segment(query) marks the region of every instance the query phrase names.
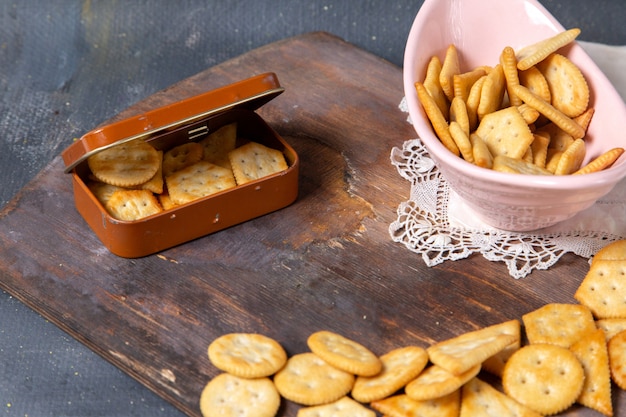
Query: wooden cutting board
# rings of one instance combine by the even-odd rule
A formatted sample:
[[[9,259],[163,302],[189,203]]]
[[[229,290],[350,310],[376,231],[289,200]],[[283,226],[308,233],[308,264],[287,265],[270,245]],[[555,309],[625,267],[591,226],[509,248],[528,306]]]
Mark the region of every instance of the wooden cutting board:
[[[219,372],[209,363],[205,349],[212,340],[227,332],[260,332],[278,340],[290,355],[307,351],[306,339],[312,332],[326,328],[363,343],[378,354],[409,344],[424,346],[480,327],[512,319],[550,302],[573,302],[573,293],[588,269],[587,260],[567,254],[551,270],[535,272],[522,280],[512,280],[503,264],[486,262],[480,255],[428,269],[420,257],[390,239],[388,227],[396,218],[397,204],[409,198],[410,186],[390,163],[390,150],[417,136],[398,107],[403,95],[401,69],[327,33],[311,33],[274,43],[209,69],[148,98],[117,117],[121,118],[267,71],[275,72],[287,91],[258,111],[297,151],[302,159],[299,197],[293,206],[152,256],[132,260],[116,257],[104,248],[74,209],[71,183],[58,156],[21,191],[0,214],[0,286],[189,415],[199,416],[198,399],[203,386]],[[626,395],[615,390],[616,416],[626,412]],[[299,406],[284,400],[279,415],[295,416]],[[588,416],[598,414],[576,406],[565,415]]]

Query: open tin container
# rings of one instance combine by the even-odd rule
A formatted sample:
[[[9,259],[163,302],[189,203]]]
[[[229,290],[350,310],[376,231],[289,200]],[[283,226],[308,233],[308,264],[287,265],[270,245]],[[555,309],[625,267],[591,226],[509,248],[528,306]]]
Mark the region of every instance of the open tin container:
[[[77,210],[105,246],[114,254],[128,258],[142,257],[218,231],[288,206],[297,199],[299,162],[298,154],[254,111],[284,91],[274,73],[266,73],[92,130],[62,152],[66,172],[72,176],[74,199]],[[247,183],[193,201],[138,220],[126,221],[113,218],[89,189],[90,173],[87,160],[91,155],[115,145],[135,140],[144,140],[158,150],[167,150],[190,141],[199,141],[231,122],[237,125],[237,144],[253,141],[282,152],[287,163],[287,169]]]

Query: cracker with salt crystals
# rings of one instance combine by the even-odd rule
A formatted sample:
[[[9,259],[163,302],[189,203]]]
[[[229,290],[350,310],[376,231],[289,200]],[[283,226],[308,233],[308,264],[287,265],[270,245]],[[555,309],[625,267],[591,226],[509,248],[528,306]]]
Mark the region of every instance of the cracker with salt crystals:
[[[334,402],[327,404],[300,408],[297,413],[297,417],[376,417],[376,413],[358,402],[346,396]]]
[[[167,177],[175,172],[190,166],[202,160],[203,152],[203,148],[199,143],[193,142],[189,142],[184,144],[176,146],[166,151],[163,156],[163,175]]]
[[[370,376],[378,374],[382,368],[382,363],[376,355],[363,345],[355,341],[333,332],[323,330],[311,334],[307,340],[307,344],[312,352],[316,354],[329,364],[346,372],[364,376]]]
[[[447,48],[439,77],[440,84],[445,94],[450,102],[454,96],[454,89],[453,76],[461,73],[458,52],[454,44],[450,44]]]
[[[487,114],[483,117],[475,133],[485,140],[490,151],[493,156],[504,155],[516,159],[521,159],[532,142],[534,138],[533,134],[519,111],[516,107],[510,107]]]
[[[499,391],[488,383],[481,380],[476,377],[466,383],[462,388],[461,405],[459,417],[474,417],[478,416],[487,417],[541,417],[541,414],[521,404]]]
[[[405,394],[400,394],[371,402],[370,407],[388,417],[458,417],[460,408],[460,390],[456,390],[450,394],[430,400],[420,401],[415,400]]]
[[[441,60],[436,56],[432,56],[428,64],[425,77],[423,83],[424,87],[440,110],[444,118],[447,120],[449,116],[449,105],[448,100],[440,84],[439,78],[442,68]]]
[[[626,261],[622,260],[610,260],[594,259],[586,275],[574,294],[574,298],[589,308],[597,319],[614,318],[626,317],[626,303],[624,303],[624,294],[626,294]]]
[[[626,390],[626,331],[622,331],[610,339],[607,346],[609,358],[609,362],[612,379],[622,390]]]
[[[595,329],[595,323],[590,310],[586,306],[578,304],[556,303],[551,303],[543,306],[522,316],[522,320],[525,327],[526,335],[531,344],[543,343],[556,345],[564,347],[568,347],[577,341],[585,334]]]
[[[282,368],[286,362],[287,358],[286,352],[276,340],[264,335],[253,333],[228,333],[217,338],[208,346],[208,356],[210,360],[218,369],[243,378],[253,378],[266,377],[272,375]]]
[[[518,69],[523,71],[533,66],[561,48],[575,40],[581,31],[579,28],[572,28],[540,41],[522,48],[516,51],[517,63]]]
[[[600,329],[596,329],[589,333],[582,336],[580,340],[573,344],[570,349],[577,357],[583,366],[585,376],[583,388],[581,393],[577,400],[578,403],[595,410],[607,416],[613,416],[613,410],[611,396],[611,380],[607,347],[604,332]]]
[[[582,391],[584,380],[584,370],[576,356],[568,349],[560,346],[542,343],[527,345],[521,348],[510,357],[505,366],[502,378],[502,385],[505,393],[516,401],[541,414],[548,415],[559,413],[573,404]]]
[[[209,381],[202,391],[199,403],[201,414],[205,417],[273,417],[278,411],[281,399],[277,390],[270,378],[260,378],[250,379],[242,378],[226,373],[222,373]]]
[[[590,91],[585,78],[579,68],[565,56],[557,53],[550,55],[536,65],[546,79],[550,88],[552,105],[568,117],[575,117],[581,115],[588,107],[590,96]]]
[[[234,178],[231,170],[215,165],[205,161],[200,161],[195,164],[177,171],[170,175],[165,177],[165,180],[170,197],[175,204],[184,204],[209,195],[229,189],[237,185]]]
[[[105,183],[122,187],[133,187],[144,183],[152,178],[158,171],[160,164],[160,156],[156,149],[150,145],[140,140],[135,140],[128,142],[116,145],[98,152],[91,156],[87,159],[88,165],[93,175],[100,181]]]
[[[222,167],[231,169],[228,153],[236,148],[237,132],[237,123],[231,123],[221,127],[212,133],[211,133],[205,138],[198,142],[202,146],[203,150],[202,159]]]
[[[153,193],[147,190],[118,190],[113,193],[105,204],[105,209],[115,218],[119,220],[130,221],[135,221],[162,212],[163,210]]]
[[[516,340],[516,336],[507,333],[504,326],[494,325],[465,333],[459,336],[439,342],[428,347],[427,350],[431,362],[456,375],[464,373],[475,366],[480,365],[483,361],[499,352]]]
[[[407,384],[405,388],[405,393],[410,397],[419,401],[424,401],[442,397],[452,393],[462,387],[468,381],[477,375],[481,369],[481,365],[479,364],[458,375],[453,374],[437,365],[432,365],[427,368],[415,379]]]
[[[290,357],[284,367],[274,375],[274,382],[280,394],[286,399],[301,405],[313,406],[335,401],[349,393],[353,386],[355,378],[353,374],[338,369],[329,364],[312,352],[305,352]]]
[[[381,356],[382,368],[380,373],[371,377],[357,376],[351,393],[353,398],[361,402],[366,403],[384,398],[394,393],[402,388],[420,374],[428,362],[428,355],[425,349],[415,346],[408,346],[395,349]]]
[[[284,156],[281,151],[271,148],[256,142],[250,142],[231,151],[228,155],[235,178],[238,185],[242,185],[255,180],[287,169],[288,167]]]

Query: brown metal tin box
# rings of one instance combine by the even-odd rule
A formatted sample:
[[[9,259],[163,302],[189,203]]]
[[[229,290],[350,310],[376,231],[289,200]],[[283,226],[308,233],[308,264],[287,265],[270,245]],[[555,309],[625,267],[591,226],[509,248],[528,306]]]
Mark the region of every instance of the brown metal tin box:
[[[62,152],[62,156],[68,173],[72,176],[75,205],[78,211],[105,246],[113,253],[121,257],[134,258],[149,255],[232,226],[285,207],[295,201],[298,191],[299,158],[295,152],[254,110],[283,92],[275,73],[266,73],[214,90],[90,131]],[[251,140],[281,151],[284,155],[288,166],[286,170],[259,179],[191,202],[136,221],[123,221],[113,218],[88,188],[89,172],[87,158],[97,152],[117,144],[137,139],[144,140],[160,150],[166,150],[191,140],[198,141],[223,126],[233,122],[237,123],[237,140],[243,142]]]

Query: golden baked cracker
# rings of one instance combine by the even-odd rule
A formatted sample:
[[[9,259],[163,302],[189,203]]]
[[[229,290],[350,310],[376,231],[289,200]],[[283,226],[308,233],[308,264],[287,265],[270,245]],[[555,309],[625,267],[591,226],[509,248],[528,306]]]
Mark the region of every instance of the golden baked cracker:
[[[624,294],[626,294],[626,261],[622,260],[607,260],[595,259],[592,263],[586,275],[574,294],[574,298],[591,310],[595,318],[600,319],[626,317],[626,303],[624,303]]]
[[[585,142],[581,139],[577,139],[569,145],[564,151],[554,172],[555,175],[568,175],[578,170],[581,166],[586,153],[586,149]]]
[[[461,374],[499,352],[516,340],[516,336],[506,333],[506,327],[498,325],[493,325],[476,330],[467,332],[459,336],[436,343],[428,347],[427,350],[431,362],[456,375]]]
[[[229,333],[221,336],[212,341],[208,348],[208,357],[212,364],[222,371],[244,378],[254,378],[271,376],[284,366],[288,357],[280,344],[275,340],[265,335],[253,333]]]
[[[474,162],[473,153],[473,148],[469,138],[464,129],[460,124],[455,121],[451,121],[449,126],[449,130],[452,137],[459,150],[462,157],[468,162],[472,163]]]
[[[370,407],[388,417],[458,417],[460,408],[460,388],[447,395],[430,400],[420,401],[415,400],[405,394],[400,394],[371,402]]]
[[[601,249],[593,256],[592,261],[599,260],[626,260],[626,239],[622,239],[610,243],[605,246]]]
[[[524,71],[519,71],[519,84],[526,87],[533,93],[547,102],[551,102],[551,95],[549,86],[547,80],[538,68],[533,66]]]
[[[622,331],[610,339],[607,346],[609,358],[609,363],[612,379],[622,390],[626,390],[626,331]]]
[[[478,79],[487,74],[483,68],[477,68],[467,72],[453,75],[453,81],[454,97],[458,97],[465,102],[469,95],[472,86]]]
[[[205,417],[273,417],[278,411],[281,399],[277,390],[272,381],[268,378],[245,379],[226,373],[222,373],[209,381],[202,391],[199,403],[201,414]]]
[[[545,169],[553,174],[556,170],[560,159],[564,151],[552,148],[548,148],[546,155]]]
[[[530,164],[534,164],[534,160],[532,151],[532,147],[528,147],[530,148],[527,148],[526,153],[522,156],[521,160],[525,162]]]
[[[366,347],[359,343],[334,332],[325,330],[321,330],[310,335],[307,340],[307,344],[312,352],[316,354],[329,364],[346,372],[358,375],[367,376],[377,375],[382,370],[382,363],[378,357]]]
[[[491,113],[484,116],[475,132],[485,141],[491,153],[494,158],[499,155],[504,155],[511,158],[520,159],[524,154],[534,139],[533,134],[516,107],[509,107]]]
[[[581,115],[588,107],[590,96],[590,91],[584,76],[578,67],[565,56],[557,53],[553,53],[540,62],[535,65],[542,72],[548,83],[551,95],[551,104],[568,117],[575,117]]]
[[[453,76],[461,73],[460,68],[458,52],[454,44],[450,44],[446,50],[445,56],[442,65],[442,67],[439,78],[440,84],[445,94],[449,101],[453,100],[454,94]]]
[[[434,101],[437,105],[445,119],[448,120],[449,116],[449,102],[441,86],[439,79],[442,67],[441,62],[437,56],[432,56],[428,64],[425,77],[423,83],[423,85]]]
[[[472,148],[474,164],[478,166],[491,169],[493,164],[493,157],[487,146],[486,142],[475,133],[470,133],[470,141]]]
[[[163,156],[163,175],[167,177],[175,172],[190,166],[202,160],[203,152],[202,144],[194,142],[187,142],[187,143],[173,147],[165,152]]]
[[[376,417],[376,413],[358,402],[346,396],[345,396],[331,403],[326,404],[300,408],[297,413],[297,417]]]
[[[121,190],[126,190],[126,188],[104,183],[97,180],[95,181],[91,181],[87,183],[87,186],[92,193],[100,203],[104,206],[113,194],[115,192]]]
[[[540,115],[540,113],[535,109],[531,107],[524,103],[516,107],[528,125],[530,125],[536,122]]]
[[[509,102],[511,106],[518,106],[522,104],[521,100],[514,94],[511,88],[512,86],[520,84],[519,76],[517,66],[517,61],[514,49],[507,45],[502,51],[500,55],[500,63],[502,67],[506,83],[506,86],[509,98]]]
[[[150,145],[140,140],[135,140],[110,147],[93,155],[88,158],[88,165],[92,173],[99,181],[118,186],[125,187],[132,187],[144,183],[152,178],[156,173],[159,168],[160,158],[157,150]]]
[[[493,69],[486,77],[487,77],[481,89],[480,101],[477,110],[478,119],[480,120],[488,114],[495,112],[501,108],[506,88],[506,82],[503,70],[501,64],[497,64]]]
[[[570,349],[576,356],[582,364],[585,374],[584,385],[581,393],[577,400],[578,403],[587,407],[595,410],[607,416],[613,416],[613,410],[611,396],[611,380],[606,339],[604,333],[601,329],[596,329],[591,332],[582,336],[580,340],[573,344]]]
[[[519,403],[498,390],[488,383],[481,380],[476,377],[466,383],[462,388],[461,405],[459,417],[474,417],[478,416],[487,417],[541,417],[541,415],[533,410]]]
[[[618,333],[622,331],[626,330],[626,318],[610,318],[608,319],[600,319],[596,321],[596,326],[604,332],[605,338],[607,342],[609,340]]]
[[[483,361],[482,365],[482,369],[495,375],[501,376],[506,362],[511,355],[521,347],[521,326],[519,320],[513,319],[515,320],[510,320],[497,325],[502,333],[513,335],[515,339],[501,351]]]
[[[588,107],[583,113],[578,116],[574,117],[573,120],[578,124],[586,131],[595,113],[595,109],[592,107]]]
[[[242,185],[255,180],[287,169],[288,165],[282,152],[256,142],[250,142],[231,151],[228,155],[233,172],[238,185]]]
[[[515,52],[518,60],[518,69],[523,71],[531,67],[541,61],[549,55],[575,40],[580,33],[580,28],[572,28],[540,41],[522,48]]]
[[[573,137],[576,138],[580,138],[584,137],[585,131],[581,126],[550,104],[539,97],[523,86],[513,86],[514,93],[519,96],[521,100],[537,110],[543,115]]]
[[[462,128],[465,133],[465,135],[469,137],[471,128],[466,105],[462,98],[454,97],[450,106],[450,122],[457,122]]]
[[[146,182],[139,185],[136,187],[138,188],[150,191],[156,194],[161,194],[164,190],[164,178],[162,169],[163,151],[157,151],[159,155],[159,166],[156,173],[151,179]]]
[[[499,155],[494,158],[492,169],[495,171],[506,173],[534,175],[554,175],[548,170],[540,167],[535,164],[519,159],[510,158],[504,155]]]
[[[545,344],[552,344],[564,347],[568,347],[580,339],[581,336],[595,329],[595,323],[590,309],[583,305],[578,304],[558,303],[550,303],[523,315],[522,319],[529,343],[534,344],[540,343]]]
[[[274,375],[274,383],[280,394],[286,399],[299,404],[308,406],[319,405],[335,401],[349,393],[353,386],[355,378],[353,374],[337,369],[329,364],[312,352],[305,352],[290,357],[284,367]]]
[[[231,169],[228,153],[235,149],[237,137],[237,124],[234,122],[221,127],[198,142],[203,147],[202,159],[222,167]]]
[[[550,141],[549,136],[546,136],[539,133],[534,133],[534,139],[531,145],[531,148],[533,152],[533,163],[537,166],[541,168],[545,168],[547,156],[548,148]]]
[[[215,165],[205,161],[200,161],[195,164],[177,171],[165,178],[166,183],[169,195],[173,202],[177,204],[184,204],[209,195],[229,189],[237,185],[234,178],[231,170]]]
[[[505,366],[502,378],[502,385],[505,393],[516,401],[541,414],[548,415],[559,413],[573,404],[581,393],[584,381],[584,370],[576,356],[566,348],[555,345],[539,343],[527,345],[521,348],[510,357]]]
[[[437,105],[425,88],[422,83],[416,81],[415,86],[418,98],[426,114],[432,125],[433,129],[443,145],[455,155],[459,156],[460,152],[453,139],[450,134],[447,121]]]
[[[587,174],[600,171],[609,167],[624,153],[624,148],[614,148],[607,151],[594,159],[572,174],[576,175]]]
[[[165,192],[158,195],[158,200],[164,210],[169,210],[179,205],[174,202],[173,202],[169,194],[170,193]]]
[[[147,190],[118,190],[111,195],[109,199],[105,204],[105,209],[115,218],[119,220],[130,221],[134,221],[162,212],[162,208],[153,193]]]
[[[408,346],[395,349],[381,356],[382,370],[379,374],[370,377],[358,376],[355,381],[351,394],[354,399],[361,402],[366,403],[384,398],[394,393],[402,388],[420,374],[428,362],[428,355],[425,349],[415,346]]]
[[[478,124],[478,107],[480,103],[482,88],[487,78],[487,74],[477,80],[473,85],[466,101],[466,109],[468,114],[468,118],[470,125],[470,131],[474,130]]]
[[[551,122],[537,129],[536,133],[542,133],[546,135],[550,138],[549,148],[558,150],[563,151],[569,146],[573,143],[574,139],[570,134],[564,131],[555,124]]]
[[[423,401],[439,398],[452,393],[462,387],[468,381],[477,375],[481,368],[480,363],[460,375],[455,375],[442,368],[437,365],[433,365],[427,368],[415,379],[407,384],[405,388],[405,393],[414,400]]]

